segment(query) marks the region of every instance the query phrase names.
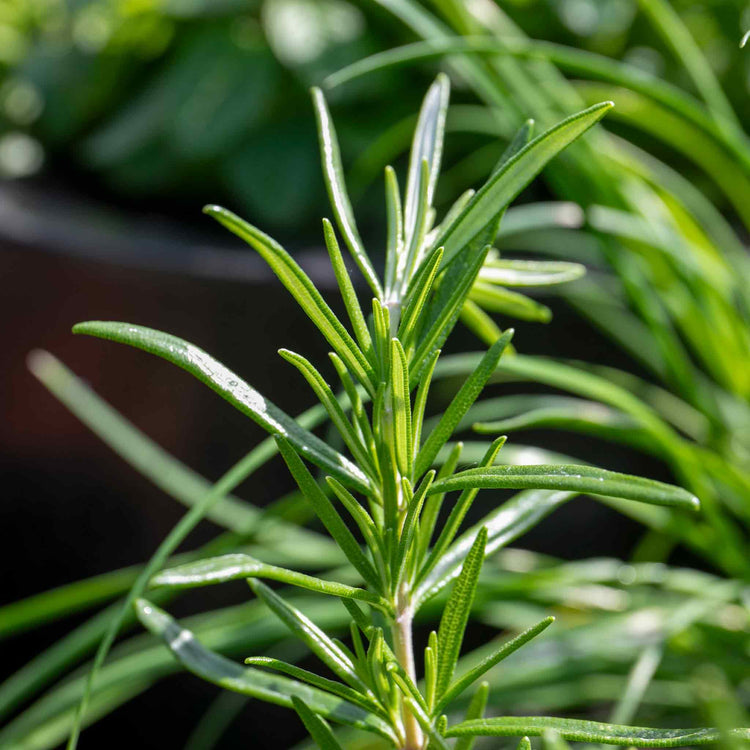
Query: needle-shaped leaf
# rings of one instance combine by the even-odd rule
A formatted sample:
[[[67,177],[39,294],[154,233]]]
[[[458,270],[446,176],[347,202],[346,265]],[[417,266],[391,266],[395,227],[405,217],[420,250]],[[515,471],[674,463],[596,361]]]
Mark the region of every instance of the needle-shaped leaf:
[[[443,249],[438,247],[425,262],[419,273],[419,278],[415,280],[411,290],[409,300],[404,310],[399,328],[399,338],[407,343],[411,341],[416,331],[418,321],[428,297],[443,256]]]
[[[260,578],[277,581],[325,594],[364,601],[376,607],[388,609],[387,604],[372,592],[340,583],[321,579],[284,568],[266,564],[248,555],[240,553],[235,553],[201,560],[164,570],[151,579],[150,586],[161,586],[175,588],[191,588],[222,583],[233,580],[251,578]]]
[[[494,371],[500,358],[513,335],[513,330],[509,328],[488,350],[475,370],[466,380],[444,413],[438,424],[431,433],[420,450],[415,463],[415,476],[420,476],[431,466],[440,450],[450,438],[457,426],[479,395]]]
[[[601,119],[612,106],[610,101],[593,106],[564,120],[536,138],[513,157],[485,183],[451,226],[446,228],[434,245],[446,247],[443,265],[447,265],[462,249],[475,239],[490,222],[501,213],[520,192],[544,167],[558,153]]]
[[[354,664],[347,654],[327,635],[300,611],[288,603],[280,596],[260,581],[253,579],[248,579],[248,583],[254,592],[298,638],[307,644],[308,648],[319,658],[341,679],[358,690],[366,692],[366,686],[359,677]]]
[[[356,523],[369,547],[374,550],[377,548],[378,541],[377,536],[377,529],[374,522],[371,517],[363,507],[352,494],[336,480],[331,477],[326,477],[326,482],[337,497],[348,511]]]
[[[551,512],[570,499],[577,493],[565,492],[527,491],[516,495],[483,519],[480,523],[463,534],[446,552],[438,561],[432,570],[417,587],[414,594],[415,609],[417,609],[444,588],[459,574],[464,560],[471,548],[481,528],[486,526],[488,533],[486,551],[488,555],[512,541],[536,525]]]
[[[339,434],[357,462],[362,467],[372,476],[375,472],[369,455],[343,409],[329,385],[315,367],[304,357],[294,352],[280,348],[279,353],[281,357],[296,367],[303,375],[328,413]]]
[[[359,234],[346,188],[337,137],[323,93],[319,88],[313,88],[311,92],[318,126],[322,163],[326,186],[339,228],[354,258],[376,297],[382,300],[383,290]]]
[[[516,750],[532,750],[531,742],[528,737],[523,737],[519,743]]]
[[[266,234],[226,209],[211,205],[204,208],[204,212],[210,215],[254,248],[263,258],[350,370],[368,390],[372,389],[374,373],[368,360],[307,275],[283,247]]]
[[[263,396],[229,369],[198,347],[175,336],[144,327],[118,322],[91,321],[74,325],[73,333],[90,335],[130,345],[161,357],[179,366],[206,384],[236,408],[252,419],[271,434],[283,436],[315,464],[347,484],[362,492],[369,491],[369,481],[356,465],[326,444]]]
[[[660,729],[613,725],[599,722],[551,717],[521,717],[515,716],[468,721],[450,727],[445,734],[449,737],[458,737],[467,735],[482,736],[541,736],[545,730],[555,731],[565,740],[647,748],[666,748],[715,743],[721,739],[721,731],[712,728]],[[750,739],[750,729],[736,729],[729,732],[731,736],[743,739]]]
[[[433,373],[441,350],[437,349],[426,367],[420,380],[415,397],[412,418],[413,443],[411,449],[415,459],[421,446],[422,429],[428,395]]]
[[[524,631],[514,638],[502,644],[498,650],[484,659],[450,685],[441,698],[435,710],[440,712],[472,684],[498,663],[509,656],[543,631],[554,622],[555,617],[548,617]]]
[[[559,465],[544,464],[538,465],[481,467],[464,471],[433,484],[429,492],[443,492],[457,489],[476,488],[534,489],[563,490],[622,498],[658,505],[672,506],[695,510],[700,507],[699,499],[685,490],[670,484],[582,465]]]
[[[409,368],[407,358],[400,340],[394,337],[391,341],[391,394],[394,432],[394,448],[398,467],[401,474],[406,477],[412,477],[413,445],[412,420],[410,393]]]
[[[380,584],[377,574],[371,563],[364,554],[356,540],[343,521],[335,508],[304,464],[288,441],[280,437],[276,437],[277,443],[281,454],[300,489],[326,528],[339,545],[349,560],[367,582],[377,590]]]
[[[306,728],[320,750],[343,750],[341,746],[336,739],[327,723],[318,715],[311,710],[303,701],[296,697],[292,697],[292,702],[295,709]]]
[[[433,470],[426,474],[416,492],[409,502],[393,567],[394,571],[393,581],[396,586],[400,581],[408,556],[417,552],[412,547],[416,527],[427,492],[437,473]],[[404,480],[405,485],[409,483]]]
[[[347,312],[358,342],[366,356],[371,355],[372,343],[363,312],[350,276],[343,259],[334,229],[329,220],[324,218],[323,223],[324,237],[332,265]]]
[[[449,746],[422,706],[410,696],[406,695],[404,699],[413,715],[415,716],[420,726],[429,740],[429,750],[450,750]]]
[[[479,490],[474,487],[463,491],[454,505],[432,550],[420,573],[420,580],[428,573],[448,548],[458,531],[465,516],[477,495]],[[503,436],[493,441],[478,467],[488,467],[492,465],[507,439]]]
[[[518,287],[547,286],[565,283],[578,279],[585,274],[585,266],[575,263],[556,261],[534,261],[497,259],[485,263],[478,277],[478,281],[505,286]]]
[[[454,672],[474,598],[484,557],[488,535],[486,527],[482,527],[477,535],[471,548],[464,561],[461,572],[455,583],[442,615],[438,632],[438,666],[436,692],[439,702],[449,685]]]
[[[407,248],[417,229],[418,206],[423,188],[422,183],[425,176],[422,171],[422,163],[427,162],[427,185],[425,193],[427,207],[431,205],[440,169],[446,116],[450,90],[449,78],[444,74],[439,74],[435,81],[430,87],[423,101],[413,138],[409,164],[404,208],[405,234]]]
[[[472,698],[466,712],[465,721],[475,720],[483,718],[487,703],[489,692],[489,683],[483,682],[478,688]],[[475,741],[475,737],[468,736],[459,738],[454,746],[454,750],[472,750]]]
[[[390,300],[396,281],[396,272],[399,258],[403,251],[404,241],[402,208],[397,177],[395,171],[391,166],[386,166],[385,171],[385,186],[387,229],[386,263],[385,274],[386,292]]]
[[[271,657],[249,657],[245,659],[245,664],[249,666],[260,667],[282,673],[288,676],[342,698],[369,711],[382,715],[382,710],[373,699],[339,682],[331,680],[299,667]]]
[[[469,299],[487,311],[511,316],[518,319],[545,323],[550,321],[552,316],[551,310],[544,305],[524,295],[506,289],[502,287],[481,282],[477,282],[472,289]]]
[[[245,668],[205,648],[190,631],[183,628],[165,612],[149,602],[141,599],[136,602],[136,613],[145,627],[164,641],[177,659],[186,669],[207,681],[228,689],[285,707],[292,707],[292,695],[302,699],[319,714],[332,721],[375,733],[390,741],[395,742],[392,730],[383,719],[334,695],[322,691],[298,681],[250,668]]]

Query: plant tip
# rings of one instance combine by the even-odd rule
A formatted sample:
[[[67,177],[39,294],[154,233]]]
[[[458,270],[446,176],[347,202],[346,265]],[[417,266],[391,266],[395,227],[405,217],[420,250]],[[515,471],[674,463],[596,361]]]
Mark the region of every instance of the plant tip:
[[[47,351],[39,349],[34,349],[28,353],[26,360],[26,364],[28,368],[37,378],[41,378],[47,371],[57,363],[56,358]]]

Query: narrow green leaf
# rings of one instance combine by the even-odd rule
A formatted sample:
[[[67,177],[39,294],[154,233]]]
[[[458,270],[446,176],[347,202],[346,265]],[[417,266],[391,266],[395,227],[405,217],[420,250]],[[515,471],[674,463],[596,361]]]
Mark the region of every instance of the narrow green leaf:
[[[418,228],[418,219],[420,196],[424,191],[426,205],[431,206],[440,169],[446,116],[450,91],[449,78],[444,74],[439,74],[435,81],[430,87],[423,101],[413,138],[409,164],[404,211],[406,245],[407,249]],[[427,178],[428,184],[425,191],[422,185],[425,175],[422,170],[423,161],[427,163]]]
[[[417,553],[412,547],[415,531],[422,507],[428,491],[437,473],[432,470],[425,475],[416,492],[409,502],[394,563],[393,586],[397,586],[400,582],[409,555]],[[403,480],[405,486],[408,487],[408,480]]]
[[[417,720],[420,726],[429,740],[429,750],[450,750],[450,748],[441,735],[436,727],[434,726],[426,712],[418,702],[409,696],[404,696],[404,700],[408,705],[410,710]]]
[[[209,205],[204,208],[204,212],[210,215],[254,248],[263,258],[351,371],[372,394],[374,373],[367,359],[307,275],[283,247],[270,237],[231,212],[218,206]]]
[[[495,488],[564,490],[623,498],[658,505],[672,506],[695,510],[700,507],[699,501],[695,496],[683,489],[670,484],[582,465],[543,465],[503,466],[469,469],[433,484],[429,493],[471,488]]]
[[[419,278],[415,280],[413,287],[410,291],[410,295],[400,323],[398,335],[400,339],[408,343],[412,340],[416,332],[418,321],[427,300],[443,256],[443,248],[438,248],[426,260],[424,266],[420,269]]]
[[[385,171],[385,186],[387,221],[387,238],[385,280],[387,300],[391,299],[396,281],[396,272],[399,258],[403,252],[404,242],[402,207],[397,177],[395,171],[391,166],[386,166]]]
[[[486,353],[479,365],[466,380],[444,413],[438,424],[433,430],[420,450],[415,463],[415,476],[420,476],[431,466],[439,451],[452,435],[456,427],[479,395],[494,371],[503,352],[513,336],[513,330],[509,329],[500,337]]]
[[[523,320],[546,323],[551,320],[552,314],[549,308],[524,295],[505,289],[500,286],[492,285],[481,282],[477,282],[472,289],[469,299],[487,311],[511,316]]]
[[[353,463],[326,444],[263,396],[238,376],[201,349],[177,337],[148,328],[119,322],[92,321],[78,324],[73,328],[73,333],[90,335],[130,345],[161,357],[184,369],[207,385],[240,411],[248,416],[272,435],[282,435],[314,463],[345,483],[363,492],[369,491],[369,482],[365,476]]]
[[[420,448],[422,433],[422,428],[428,395],[433,373],[441,352],[439,348],[434,353],[427,365],[420,380],[414,402],[412,417],[413,440],[411,450],[415,460]]]
[[[248,583],[253,591],[290,630],[294,634],[307,645],[314,654],[319,658],[341,679],[361,692],[365,692],[367,688],[358,675],[354,664],[347,654],[329,637],[300,611],[288,603],[271,589],[256,579],[248,579]]]
[[[179,625],[166,613],[145,600],[137,600],[136,611],[140,620],[147,629],[164,640],[176,658],[186,669],[207,681],[228,689],[283,706],[292,708],[292,695],[301,698],[318,713],[333,721],[375,733],[390,741],[395,742],[391,727],[379,717],[339,698],[300,682],[250,668],[245,668],[203,647],[193,634]]]
[[[150,580],[150,585],[177,588],[190,588],[217,584],[239,579],[258,578],[273,580],[329,595],[360,600],[379,608],[388,610],[388,605],[377,595],[365,590],[333,581],[328,581],[283,568],[264,563],[248,555],[240,553],[234,553],[206,559],[163,570]]]
[[[329,385],[318,371],[305,357],[286,349],[280,349],[279,353],[281,357],[294,366],[301,372],[328,413],[336,429],[358,464],[366,470],[371,477],[375,474],[375,469],[371,461],[370,456]]]
[[[371,550],[375,551],[378,545],[377,536],[377,529],[372,518],[352,494],[335,479],[331,477],[326,477],[326,481],[334,493],[348,511],[357,524],[363,536]]]
[[[479,686],[471,700],[465,716],[465,721],[475,720],[483,718],[487,703],[489,692],[489,683],[485,682]],[[475,741],[475,737],[468,736],[459,738],[454,746],[454,750],[472,750]]]
[[[486,312],[478,305],[468,298],[461,309],[460,318],[464,325],[478,337],[485,345],[490,346],[502,335],[502,330]]]
[[[477,665],[459,678],[449,686],[438,703],[435,711],[441,711],[460,695],[466,689],[498,663],[509,656],[543,631],[554,622],[555,618],[550,616],[524,631],[514,638],[506,642],[496,651],[484,659]]]
[[[632,745],[644,748],[663,748],[710,744],[719,741],[721,737],[720,732],[714,728],[659,729],[612,725],[599,722],[551,717],[504,717],[463,722],[447,729],[446,737],[458,737],[467,735],[482,736],[541,736],[545,730],[552,730],[558,733],[563,739],[578,742],[594,742],[617,745]],[[750,739],[750,729],[736,729],[731,731],[732,736],[743,739]]]
[[[532,746],[528,737],[523,737],[519,743],[517,750],[532,750]]]
[[[332,265],[351,324],[360,347],[367,357],[372,354],[372,342],[365,318],[350,276],[346,268],[333,227],[328,219],[324,218],[323,223],[324,238]]]
[[[317,745],[322,750],[343,750],[325,721],[316,714],[312,712],[308,706],[301,700],[293,695],[292,702],[295,709],[309,733]]]
[[[486,527],[488,531],[486,553],[490,554],[509,543],[536,525],[551,512],[570,499],[575,497],[576,493],[568,492],[526,491],[516,495],[483,519],[480,524],[468,530],[454,543],[438,561],[430,573],[420,582],[414,593],[415,610],[419,609],[423,604],[439,592],[459,574],[464,560],[474,543],[481,528]]]
[[[317,121],[323,170],[327,189],[338,225],[354,258],[376,297],[383,299],[383,290],[362,242],[355,221],[353,212],[346,188],[337,137],[323,93],[319,88],[313,88],[311,92]]]
[[[432,550],[429,557],[420,571],[419,581],[427,574],[442,556],[448,548],[458,531],[479,490],[474,487],[463,491],[454,505]],[[506,440],[505,435],[493,441],[479,465],[480,468],[492,466]]]
[[[380,586],[380,582],[376,572],[369,560],[365,556],[356,540],[343,521],[331,502],[322,490],[288,441],[281,437],[276,437],[277,445],[295,480],[305,496],[326,528],[339,545],[344,553],[352,564],[369,584],[377,591]]]
[[[400,281],[402,293],[407,289],[411,278],[419,262],[419,258],[423,247],[425,235],[429,229],[428,225],[434,218],[434,212],[428,202],[429,176],[429,166],[427,160],[423,159],[420,165],[420,171],[421,175],[419,183],[420,192],[416,204],[416,214],[413,218],[414,226],[409,235],[409,227],[405,225],[405,238],[404,253],[397,269],[397,281]]]
[[[471,549],[464,560],[461,572],[455,583],[442,615],[438,632],[438,670],[436,692],[438,699],[444,694],[452,678],[459,655],[464,633],[470,613],[484,557],[488,534],[486,527],[482,527],[476,537]]]
[[[586,270],[584,266],[578,263],[574,263],[558,261],[534,261],[498,259],[486,262],[479,274],[478,281],[498,285],[515,287],[546,286],[562,284],[575,280],[583,276]]]
[[[338,696],[373,713],[380,715],[387,720],[387,716],[382,711],[372,696],[369,697],[339,682],[322,677],[314,673],[296,666],[274,658],[266,657],[249,657],[244,660],[245,665],[264,668],[285,674],[290,677],[301,682],[307,683],[317,688]]]
[[[446,247],[443,265],[447,264],[483,230],[493,219],[499,215],[520,192],[544,167],[558,153],[601,119],[612,106],[612,102],[604,102],[567,118],[533,140],[512,158],[484,184],[454,223],[445,230],[434,245]]]
[[[407,358],[402,345],[398,338],[392,338],[391,343],[391,391],[394,434],[394,448],[399,472],[406,477],[412,477],[413,446],[412,420],[409,381],[409,368]]]

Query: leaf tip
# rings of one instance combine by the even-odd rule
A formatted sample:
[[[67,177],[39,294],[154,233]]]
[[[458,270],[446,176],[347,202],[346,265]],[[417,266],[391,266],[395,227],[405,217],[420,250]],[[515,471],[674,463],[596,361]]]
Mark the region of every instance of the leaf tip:
[[[38,379],[43,381],[45,376],[49,374],[51,370],[59,364],[58,360],[50,353],[41,349],[34,349],[27,354],[26,361],[27,369]]]

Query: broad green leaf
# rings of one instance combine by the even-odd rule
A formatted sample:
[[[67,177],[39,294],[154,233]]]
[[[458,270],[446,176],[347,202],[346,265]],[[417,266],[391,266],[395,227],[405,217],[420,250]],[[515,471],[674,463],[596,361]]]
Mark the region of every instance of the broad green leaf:
[[[489,692],[489,684],[485,682],[480,684],[472,698],[465,716],[465,721],[475,720],[483,718],[487,703]],[[462,737],[454,744],[454,750],[472,750],[475,741],[474,737],[469,736]]]
[[[450,90],[450,84],[447,75],[440,74],[427,92],[422,105],[414,134],[410,157],[404,208],[404,221],[406,245],[407,249],[417,230],[418,205],[423,188],[422,163],[426,160],[428,185],[425,192],[427,206],[431,206],[440,169],[446,116]]]
[[[582,465],[541,465],[483,467],[466,470],[433,484],[429,493],[471,488],[537,489],[563,490],[616,497],[660,505],[672,506],[695,510],[700,507],[699,499],[685,490],[670,484]]]
[[[466,380],[444,413],[438,424],[433,430],[418,453],[415,465],[415,475],[420,476],[431,466],[443,445],[449,440],[458,424],[479,395],[494,371],[500,358],[513,335],[513,330],[509,329],[487,351],[479,365]]]
[[[471,548],[481,528],[486,526],[488,533],[486,551],[488,555],[512,541],[536,525],[551,512],[577,494],[572,492],[526,491],[516,495],[483,519],[480,524],[468,530],[443,555],[432,570],[417,587],[414,594],[415,611],[419,609],[423,604],[439,592],[459,574],[463,561]]]
[[[477,680],[498,663],[509,656],[543,631],[554,622],[555,618],[550,616],[506,642],[496,651],[485,658],[477,665],[459,678],[449,686],[437,704],[436,711],[441,711]]]
[[[355,665],[346,653],[327,635],[299,610],[288,603],[280,596],[260,581],[253,579],[248,579],[248,583],[253,591],[290,630],[297,637],[305,643],[316,656],[324,663],[341,679],[356,689],[362,692],[366,692],[366,686],[358,675]]]
[[[369,482],[362,472],[349,460],[331,448],[258,392],[234,373],[201,349],[177,337],[144,327],[124,323],[91,321],[78,324],[73,328],[73,333],[90,335],[130,345],[161,357],[184,369],[207,385],[235,407],[273,435],[282,435],[313,462],[345,483],[354,486],[360,491],[368,492]]]
[[[427,574],[442,556],[452,542],[460,527],[479,490],[474,487],[463,491],[454,505],[427,560],[420,571],[420,580]],[[493,463],[507,439],[503,436],[493,441],[478,467],[490,467]]]
[[[371,563],[364,554],[356,540],[343,521],[335,508],[297,454],[288,441],[280,437],[276,437],[277,445],[289,469],[304,495],[326,528],[339,545],[346,556],[367,582],[376,589],[381,585],[377,574]]]
[[[203,211],[210,215],[251,246],[260,254],[350,370],[363,386],[373,393],[374,374],[370,363],[309,278],[289,254],[273,239],[231,212],[218,206],[206,206]]]
[[[411,477],[412,473],[413,453],[413,439],[408,360],[402,345],[398,338],[392,338],[391,343],[391,393],[394,436],[394,450],[398,467],[401,474],[406,477]]]
[[[332,265],[347,312],[358,342],[366,356],[371,355],[372,349],[372,342],[365,318],[350,276],[346,268],[336,237],[335,231],[329,220],[324,218],[323,223],[324,237]]]
[[[381,716],[387,720],[387,715],[384,715],[382,710],[374,700],[372,695],[367,696],[339,682],[325,678],[295,665],[270,657],[247,657],[244,662],[248,666],[260,667],[285,674],[290,677],[301,682],[307,683],[326,692],[336,695],[351,703]]]
[[[351,253],[376,297],[383,299],[383,290],[362,242],[355,221],[353,212],[346,188],[337,137],[323,93],[319,88],[313,88],[311,92],[317,121],[323,170],[327,189],[337,222]]]
[[[476,282],[469,296],[470,300],[489,312],[497,313],[511,316],[518,319],[545,323],[551,320],[552,314],[549,308],[524,295],[506,289],[502,287],[480,282]]]
[[[300,682],[250,668],[245,668],[205,648],[190,631],[183,628],[166,613],[145,600],[137,600],[136,611],[144,626],[156,635],[163,639],[174,655],[186,669],[207,681],[228,689],[283,706],[292,708],[292,695],[302,699],[319,714],[333,721],[375,733],[390,741],[394,741],[392,730],[382,719],[337,697]]]
[[[710,744],[721,740],[719,731],[711,728],[669,729],[646,728],[607,724],[599,722],[551,717],[503,717],[464,722],[449,728],[445,736],[458,737],[467,735],[480,736],[541,736],[545,730],[556,731],[563,739],[578,742],[594,742],[616,745],[632,745],[644,748],[663,748]],[[744,739],[750,739],[750,729],[736,729],[731,732],[733,736]]]
[[[486,527],[482,527],[477,535],[471,548],[464,560],[461,572],[455,583],[442,615],[438,632],[438,669],[436,691],[438,702],[448,687],[454,672],[474,598],[479,576],[484,558],[488,535]]]
[[[350,421],[329,385],[318,371],[305,357],[286,349],[279,349],[280,356],[299,370],[325,408],[338,432],[360,467],[363,467],[370,476],[376,474],[366,447],[362,443]]]
[[[312,738],[321,750],[343,750],[327,724],[320,716],[315,713],[300,699],[293,695],[292,702],[294,707]]]
[[[585,274],[585,266],[575,263],[556,261],[534,261],[497,259],[486,262],[479,274],[478,281],[493,284],[516,287],[545,286],[560,284],[569,282],[579,278]]]
[[[520,192],[544,167],[553,157],[602,118],[613,105],[608,101],[594,106],[564,120],[536,138],[513,157],[485,183],[450,227],[446,228],[434,245],[446,247],[443,265],[449,264],[462,248],[467,246],[493,219],[499,215]]]
[[[258,578],[273,580],[329,595],[365,601],[375,607],[388,609],[388,605],[376,595],[368,591],[333,581],[328,581],[283,568],[264,563],[248,555],[240,553],[232,553],[163,570],[151,579],[150,585],[177,588],[190,588],[217,584],[239,579]]]

